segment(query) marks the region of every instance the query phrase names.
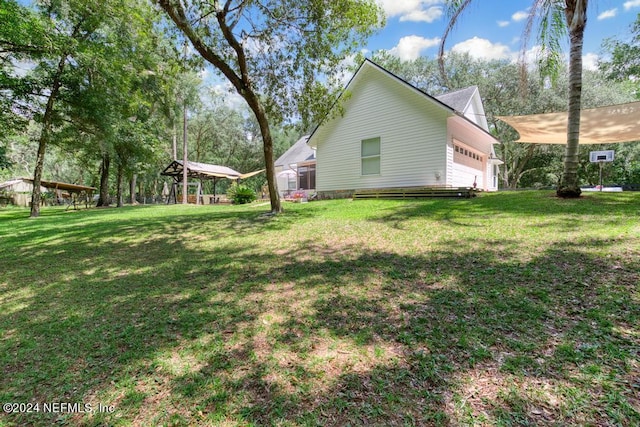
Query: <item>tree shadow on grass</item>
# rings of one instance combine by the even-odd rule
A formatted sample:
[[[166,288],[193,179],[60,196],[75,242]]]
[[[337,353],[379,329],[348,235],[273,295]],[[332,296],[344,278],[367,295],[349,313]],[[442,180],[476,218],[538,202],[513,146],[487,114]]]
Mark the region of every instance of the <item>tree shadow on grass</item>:
[[[243,241],[222,241],[219,245],[195,246],[158,231],[158,224],[144,231],[155,237],[137,245],[125,239],[110,240],[108,246],[99,244],[96,237],[109,237],[108,227],[95,227],[62,244],[55,266],[57,276],[29,286],[23,268],[37,270],[41,258],[23,245],[21,260],[11,258],[6,265],[2,303],[9,309],[0,315],[3,332],[0,355],[4,375],[0,382],[3,402],[87,402],[115,405],[115,414],[17,414],[6,419],[19,425],[81,424],[188,425],[400,425],[485,424],[632,423],[640,421],[634,406],[638,395],[627,386],[637,380],[638,336],[633,332],[640,312],[637,297],[637,258],[601,260],[574,244],[554,244],[522,263],[491,249],[492,242],[477,241],[485,250],[441,249],[411,256],[350,245],[334,250],[309,241],[295,241],[288,252],[279,254]],[[195,228],[205,217],[189,217],[180,225]],[[596,240],[581,242],[587,247],[606,247],[613,242]],[[118,234],[141,224],[118,221]],[[239,221],[230,217],[218,217],[220,223]]]
[[[555,196],[555,192],[541,191],[526,191],[517,193],[507,192],[481,195],[471,199],[430,199],[405,201],[399,206],[398,201],[389,200],[389,206],[381,209],[381,213],[372,220],[385,224],[392,224],[395,228],[403,229],[406,221],[428,218],[458,226],[475,226],[484,223],[491,227],[492,218],[515,214],[514,218],[530,218],[535,221],[535,227],[559,227],[566,230],[578,230],[577,215],[586,214],[580,221],[589,220],[597,227],[615,224],[620,220],[614,214],[630,218],[640,213],[638,206],[640,198],[637,193],[617,193],[589,194],[577,199],[561,199]]]
[[[630,265],[621,265],[614,271],[596,259],[586,260],[593,268],[574,274],[566,270],[566,265],[584,254],[559,245],[522,266],[488,260],[474,270],[458,269],[478,254],[442,253],[433,257],[401,257],[387,253],[358,254],[340,266],[333,261],[307,262],[303,273],[298,272],[293,279],[306,287],[320,290],[307,304],[280,305],[281,322],[253,331],[262,338],[246,341],[240,355],[222,374],[242,376],[226,388],[226,396],[241,395],[245,405],[226,398],[223,412],[236,414],[236,420],[261,425],[286,422],[307,425],[431,425],[472,423],[550,425],[560,422],[636,422],[639,414],[632,408],[633,392],[619,388],[615,404],[608,401],[611,395],[583,388],[581,369],[597,366],[623,384],[638,373],[631,367],[637,355],[637,337],[620,331],[637,320],[638,303],[632,299],[632,281],[638,278]],[[475,379],[494,388],[485,395],[463,395]],[[338,286],[333,279],[346,276],[350,284],[359,276],[357,290]],[[291,281],[291,270],[284,266],[281,272],[269,272],[285,282]],[[596,312],[609,319],[602,323],[592,322]],[[411,273],[399,276],[396,269],[403,264]],[[213,414],[221,407],[205,403],[208,413]],[[326,282],[318,277],[318,271],[329,272]],[[430,271],[440,268],[441,274],[434,278]],[[551,276],[540,267],[555,269]],[[205,368],[204,381],[212,372]],[[572,392],[581,395],[574,402]],[[328,282],[333,289],[322,289]],[[176,381],[184,386],[185,377]],[[610,305],[613,298],[620,306]]]

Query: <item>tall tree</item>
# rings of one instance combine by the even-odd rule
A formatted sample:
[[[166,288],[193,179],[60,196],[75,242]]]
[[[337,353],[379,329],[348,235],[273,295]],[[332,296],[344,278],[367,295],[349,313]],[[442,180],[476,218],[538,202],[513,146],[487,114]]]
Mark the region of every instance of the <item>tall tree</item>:
[[[73,97],[67,92],[73,89],[65,85],[65,81],[68,74],[81,65],[82,54],[95,46],[92,38],[100,28],[106,16],[113,16],[114,10],[110,2],[94,0],[90,1],[78,0],[69,0],[60,2],[42,2],[40,10],[43,17],[50,22],[58,43],[38,63],[35,69],[35,75],[40,78],[39,97],[44,101],[42,109],[35,117],[41,126],[40,133],[38,137],[38,149],[36,159],[30,217],[39,217],[41,200],[40,185],[47,146],[51,141],[55,125],[60,122],[60,116],[57,105],[61,96]]]
[[[569,78],[567,142],[565,148],[563,173],[557,188],[557,195],[566,198],[580,197],[581,191],[578,184],[578,153],[579,141],[582,83],[582,57],[584,34],[587,21],[587,12],[588,0],[532,0],[528,23],[525,31],[526,39],[536,19],[540,19],[540,40],[542,44],[543,62],[543,69],[553,75],[560,59],[560,38],[568,33],[570,42],[569,51]],[[447,0],[450,20],[441,41],[439,54],[441,67],[443,69],[444,49],[447,37],[461,15],[473,1],[471,0]]]
[[[41,119],[41,130],[38,140],[38,153],[33,180],[38,181],[42,178],[45,150],[50,142],[64,143],[65,138],[80,151],[91,151],[101,156],[99,206],[109,205],[109,169],[112,164],[131,175],[134,162],[119,154],[142,152],[131,145],[152,144],[153,139],[144,125],[156,112],[157,99],[165,95],[162,82],[175,75],[165,69],[172,52],[160,48],[163,35],[157,31],[155,10],[147,2],[136,0],[109,0],[105,1],[65,0],[53,2],[43,2],[40,11],[55,25],[56,31],[65,42],[60,49],[39,61],[34,73],[50,85],[42,85],[40,91],[47,101]],[[39,186],[35,187],[32,204],[32,217],[39,214]],[[58,67],[54,69],[50,66],[53,56]]]
[[[309,114],[326,112],[336,93],[328,93],[327,86],[320,81],[321,75],[329,85],[338,81],[338,65],[358,48],[381,24],[381,10],[373,0],[307,0],[155,0],[202,57],[220,71],[244,99],[255,116],[260,128],[272,213],[281,211],[274,170],[273,141],[269,122],[297,115],[308,120]]]

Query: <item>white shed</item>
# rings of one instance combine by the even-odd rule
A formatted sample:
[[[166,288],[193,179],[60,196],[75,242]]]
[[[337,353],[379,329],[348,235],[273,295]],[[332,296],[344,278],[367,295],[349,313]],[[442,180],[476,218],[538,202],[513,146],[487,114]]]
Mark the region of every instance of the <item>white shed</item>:
[[[307,142],[317,152],[316,189],[320,197],[344,196],[356,190],[416,187],[473,187],[488,191],[497,190],[497,160],[492,146],[498,142],[489,132],[477,86],[444,95],[438,98],[429,95],[369,60],[365,60],[345,88],[348,98],[343,101],[343,114],[334,116],[317,127]]]
[[[31,203],[33,188],[33,181],[25,178],[18,178],[0,183],[0,196],[3,199],[16,206],[28,207]],[[42,194],[48,190],[43,186],[40,187]]]

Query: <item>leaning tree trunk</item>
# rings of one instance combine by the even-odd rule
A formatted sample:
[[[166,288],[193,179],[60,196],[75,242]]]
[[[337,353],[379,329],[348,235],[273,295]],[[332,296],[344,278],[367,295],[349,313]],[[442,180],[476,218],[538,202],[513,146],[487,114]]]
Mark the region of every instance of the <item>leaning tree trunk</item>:
[[[557,191],[558,197],[571,198],[579,197],[581,193],[578,183],[578,174],[577,176],[581,106],[582,76],[582,57],[584,33],[586,22],[586,16],[587,0],[566,0],[567,6],[565,11],[570,37],[569,80],[569,94],[567,140],[565,152],[563,173]]]
[[[109,193],[108,189],[109,179],[109,174],[110,158],[109,154],[107,152],[103,153],[101,168],[100,188],[99,189],[100,195],[97,204],[98,207],[102,206],[105,207],[109,206]]]
[[[257,120],[259,125],[263,142],[263,149],[267,181],[269,192],[271,211],[274,214],[282,212],[281,202],[278,193],[273,154],[273,141],[265,110],[260,103],[258,97],[255,93],[251,92],[245,97]]]

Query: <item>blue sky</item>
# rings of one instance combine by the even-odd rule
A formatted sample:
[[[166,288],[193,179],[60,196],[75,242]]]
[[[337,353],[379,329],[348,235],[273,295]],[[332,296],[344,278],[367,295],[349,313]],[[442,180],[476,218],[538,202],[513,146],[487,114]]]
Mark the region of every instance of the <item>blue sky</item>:
[[[522,47],[522,36],[532,0],[475,0],[459,20],[458,24],[450,34],[446,46],[446,50],[465,51],[476,57],[499,59],[508,59],[517,57]],[[366,50],[373,51],[382,49],[387,50],[404,59],[414,59],[420,56],[436,57],[440,40],[448,21],[443,12],[443,0],[377,0],[384,8],[387,18],[386,28],[370,39]],[[601,45],[605,38],[625,39],[629,37],[630,27],[640,12],[640,0],[590,0],[584,50],[584,65],[588,68],[595,66],[597,57],[602,54]],[[537,33],[533,33],[527,47],[534,48],[537,43]]]

